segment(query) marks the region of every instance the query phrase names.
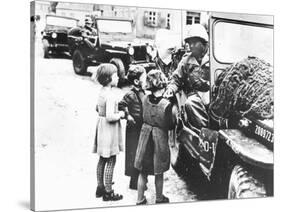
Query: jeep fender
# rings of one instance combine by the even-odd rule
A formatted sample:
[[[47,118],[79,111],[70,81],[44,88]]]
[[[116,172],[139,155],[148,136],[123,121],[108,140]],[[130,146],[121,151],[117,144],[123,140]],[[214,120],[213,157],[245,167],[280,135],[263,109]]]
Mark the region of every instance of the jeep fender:
[[[236,129],[226,129],[222,130],[219,130],[219,135],[220,139],[226,143],[232,150],[235,154],[239,156],[243,161],[249,164],[260,167],[266,169],[273,169],[273,151],[272,151],[260,143],[256,140],[252,138],[250,138],[244,135],[240,130]]]
[[[210,180],[211,173],[214,166],[216,151],[216,149],[218,141],[218,132],[216,131],[205,128],[201,129],[200,135],[199,135],[187,127],[181,121],[177,124],[182,126],[180,130],[178,126],[177,133],[177,138],[178,142],[182,144],[189,154],[198,162],[202,172],[203,172],[206,177]]]

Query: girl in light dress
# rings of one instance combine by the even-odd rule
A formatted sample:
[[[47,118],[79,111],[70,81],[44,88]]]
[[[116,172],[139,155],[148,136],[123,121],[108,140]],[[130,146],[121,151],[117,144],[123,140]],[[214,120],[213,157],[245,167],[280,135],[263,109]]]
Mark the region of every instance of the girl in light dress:
[[[115,193],[112,188],[112,184],[113,173],[116,161],[116,155],[124,149],[122,142],[122,130],[120,120],[125,117],[124,111],[118,111],[118,100],[113,90],[114,87],[117,87],[118,79],[117,72],[117,68],[112,64],[103,64],[98,67],[96,77],[97,81],[103,86],[101,89],[98,99],[97,106],[96,108],[99,116],[97,121],[94,148],[93,152],[98,154],[100,157],[97,166],[97,182],[96,197],[103,197],[103,201],[115,201],[120,200],[124,197],[121,194]]]

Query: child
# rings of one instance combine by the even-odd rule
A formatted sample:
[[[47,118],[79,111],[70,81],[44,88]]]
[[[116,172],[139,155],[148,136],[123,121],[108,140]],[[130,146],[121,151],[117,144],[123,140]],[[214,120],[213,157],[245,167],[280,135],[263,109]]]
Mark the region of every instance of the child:
[[[98,99],[97,105],[97,109],[99,116],[97,121],[95,141],[94,148],[94,153],[96,153],[100,156],[99,161],[97,165],[97,180],[98,184],[96,192],[96,197],[103,197],[104,201],[114,200],[112,201],[120,200],[124,197],[119,194],[114,193],[112,186],[112,181],[114,168],[116,161],[116,155],[120,152],[118,151],[123,151],[122,140],[122,135],[120,119],[125,117],[125,113],[118,110],[118,101],[115,96],[112,87],[116,87],[118,82],[117,69],[114,65],[110,64],[103,64],[98,67],[96,77],[97,81],[103,86],[101,89]]]
[[[146,73],[145,69],[141,66],[131,66],[128,71],[127,78],[129,82],[133,85],[131,90],[124,96],[122,100],[119,104],[120,110],[127,110],[128,115],[127,116],[126,140],[125,151],[125,175],[131,177],[129,187],[131,189],[137,190],[137,184],[139,172],[138,170],[134,168],[134,162],[136,151],[138,145],[138,141],[142,124],[143,123],[142,118],[142,111],[143,113],[142,104],[142,100],[145,94],[143,89],[145,85],[146,79]]]
[[[143,123],[139,139],[139,143],[137,148],[134,166],[140,171],[138,182],[138,194],[137,205],[146,204],[147,201],[144,195],[148,175],[155,175],[156,203],[165,203],[169,202],[169,199],[163,195],[163,173],[169,169],[170,161],[170,153],[168,143],[168,130],[173,128],[174,122],[172,112],[172,104],[162,96],[165,90],[166,82],[165,75],[159,70],[151,70],[147,76],[147,87],[151,92],[151,94],[144,97],[143,104]]]

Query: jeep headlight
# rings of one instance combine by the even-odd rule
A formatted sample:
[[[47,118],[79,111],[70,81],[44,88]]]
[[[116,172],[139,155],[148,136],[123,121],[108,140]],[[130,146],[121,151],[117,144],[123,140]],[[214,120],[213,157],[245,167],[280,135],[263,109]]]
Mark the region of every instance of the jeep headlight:
[[[146,48],[147,54],[151,55],[152,51],[152,48],[149,44]]]
[[[128,51],[129,55],[133,55],[134,53],[134,48],[133,47],[129,47]]]
[[[55,38],[57,37],[57,33],[52,33],[51,37],[52,35],[52,38],[56,39]]]

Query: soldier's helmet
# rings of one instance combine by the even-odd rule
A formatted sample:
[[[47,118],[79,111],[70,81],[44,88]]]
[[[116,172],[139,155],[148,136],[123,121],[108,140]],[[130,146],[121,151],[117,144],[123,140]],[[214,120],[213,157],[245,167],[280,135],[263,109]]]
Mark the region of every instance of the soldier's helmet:
[[[167,79],[163,72],[157,69],[156,69],[149,71],[149,73],[147,74],[146,87],[147,90],[156,91],[154,90],[159,90],[166,87],[167,83]]]
[[[194,24],[190,25],[190,27],[188,33],[187,31],[187,35],[184,41],[187,42],[192,38],[196,37],[201,38],[205,42],[207,43],[209,39],[208,36],[207,32],[204,26],[200,24]]]

